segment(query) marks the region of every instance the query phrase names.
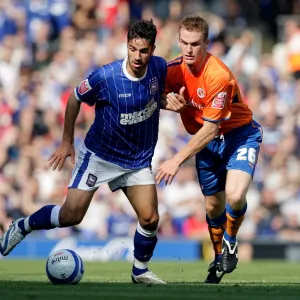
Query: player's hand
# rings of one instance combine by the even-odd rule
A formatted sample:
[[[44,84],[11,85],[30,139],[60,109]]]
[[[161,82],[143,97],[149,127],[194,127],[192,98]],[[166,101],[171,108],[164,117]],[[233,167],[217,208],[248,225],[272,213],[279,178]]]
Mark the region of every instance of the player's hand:
[[[160,184],[164,179],[166,185],[170,185],[172,183],[173,179],[178,172],[181,166],[181,164],[180,164],[173,159],[172,159],[165,162],[158,168],[158,172],[156,176],[157,185],[158,184]]]
[[[48,166],[49,168],[52,167],[52,170],[56,170],[57,167],[59,172],[61,170],[65,162],[66,158],[70,156],[71,157],[71,161],[74,165],[75,161],[75,152],[74,145],[70,143],[64,142],[61,143],[61,144],[53,154],[49,157],[48,162],[49,160]]]
[[[175,112],[181,112],[186,106],[186,102],[184,96],[185,87],[181,87],[179,94],[173,93],[168,93],[166,98],[167,104],[166,108]]]

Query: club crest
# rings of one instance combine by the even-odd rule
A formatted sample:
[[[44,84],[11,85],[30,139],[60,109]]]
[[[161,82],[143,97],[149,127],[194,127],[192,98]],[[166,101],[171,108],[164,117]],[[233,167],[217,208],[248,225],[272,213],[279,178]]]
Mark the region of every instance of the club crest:
[[[205,97],[205,93],[203,89],[202,88],[198,88],[197,90],[197,94],[199,98],[204,98]]]
[[[152,78],[149,84],[150,92],[151,95],[154,95],[158,90],[158,82],[157,78],[153,78],[153,80]]]
[[[90,173],[89,172],[88,177],[86,183],[89,187],[94,187],[97,182],[97,177],[94,175]]]

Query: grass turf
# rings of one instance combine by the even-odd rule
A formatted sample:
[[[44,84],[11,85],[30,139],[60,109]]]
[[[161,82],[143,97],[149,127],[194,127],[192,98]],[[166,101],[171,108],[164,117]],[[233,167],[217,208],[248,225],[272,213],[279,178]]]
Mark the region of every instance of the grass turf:
[[[277,261],[256,261],[249,263],[240,263],[237,270],[230,274],[224,275],[221,285],[207,285],[201,284],[207,274],[208,263],[204,262],[187,263],[183,262],[151,262],[151,268],[158,276],[167,281],[168,285],[160,286],[133,285],[130,281],[131,264],[126,262],[111,262],[107,263],[85,262],[85,273],[82,282],[75,286],[56,286],[49,283],[45,273],[45,261],[27,261],[1,260],[0,265],[0,299],[44,299],[63,300],[92,299],[102,300],[109,299],[139,299],[144,300],[153,299],[157,300],[166,299],[225,299],[230,296],[230,300],[237,299],[300,299],[300,264]]]

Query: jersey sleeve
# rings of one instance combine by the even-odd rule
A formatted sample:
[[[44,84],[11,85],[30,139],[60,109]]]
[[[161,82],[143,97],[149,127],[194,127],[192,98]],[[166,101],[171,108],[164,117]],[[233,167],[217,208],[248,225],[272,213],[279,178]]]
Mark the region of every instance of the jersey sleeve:
[[[214,122],[218,122],[230,119],[231,115],[231,111],[230,98],[232,88],[230,79],[228,74],[222,74],[218,75],[212,76],[210,81],[208,85],[205,106],[203,112],[202,119],[206,121]]]
[[[167,63],[164,59],[163,61],[163,68],[162,72],[163,76],[163,91],[164,91],[166,86],[167,70]]]
[[[161,57],[160,56],[157,64],[158,66],[158,75],[159,79],[160,93],[164,93],[166,79],[167,69],[167,63],[164,58]]]
[[[183,82],[183,73],[182,68],[183,58],[182,56],[178,56],[167,63],[167,73],[165,87],[165,94],[172,93],[170,92],[178,93],[181,87],[185,85]]]
[[[173,71],[172,68],[168,67],[167,69],[167,73],[165,83],[165,91],[164,89],[165,94],[167,94],[171,92],[172,92],[172,75]]]
[[[96,101],[101,99],[101,92],[103,89],[101,85],[102,79],[100,74],[99,69],[98,69],[94,71],[84,80],[74,89],[74,93],[77,100],[81,102],[83,102],[89,105],[89,106],[93,106],[96,102]]]
[[[165,94],[171,93],[172,92],[177,93],[181,87],[180,84],[178,84],[176,85],[177,82],[181,81],[182,77],[182,73],[181,70],[180,65],[182,62],[182,60],[180,56],[179,58],[177,58],[168,62],[167,65],[167,72],[165,84]]]

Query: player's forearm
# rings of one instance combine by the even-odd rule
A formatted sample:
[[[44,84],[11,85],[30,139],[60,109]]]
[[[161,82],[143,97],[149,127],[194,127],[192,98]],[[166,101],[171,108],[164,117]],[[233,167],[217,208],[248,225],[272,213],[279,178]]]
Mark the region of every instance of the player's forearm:
[[[77,101],[75,97],[74,92],[72,92],[68,100],[67,106],[66,108],[64,124],[63,138],[63,142],[67,142],[72,144],[74,140],[74,134],[75,122],[77,117],[80,110],[81,102]]]
[[[206,147],[208,143],[214,139],[218,132],[219,125],[218,124],[214,124],[212,123],[202,127],[189,141],[174,157],[175,161],[176,159],[180,165],[192,157]]]

